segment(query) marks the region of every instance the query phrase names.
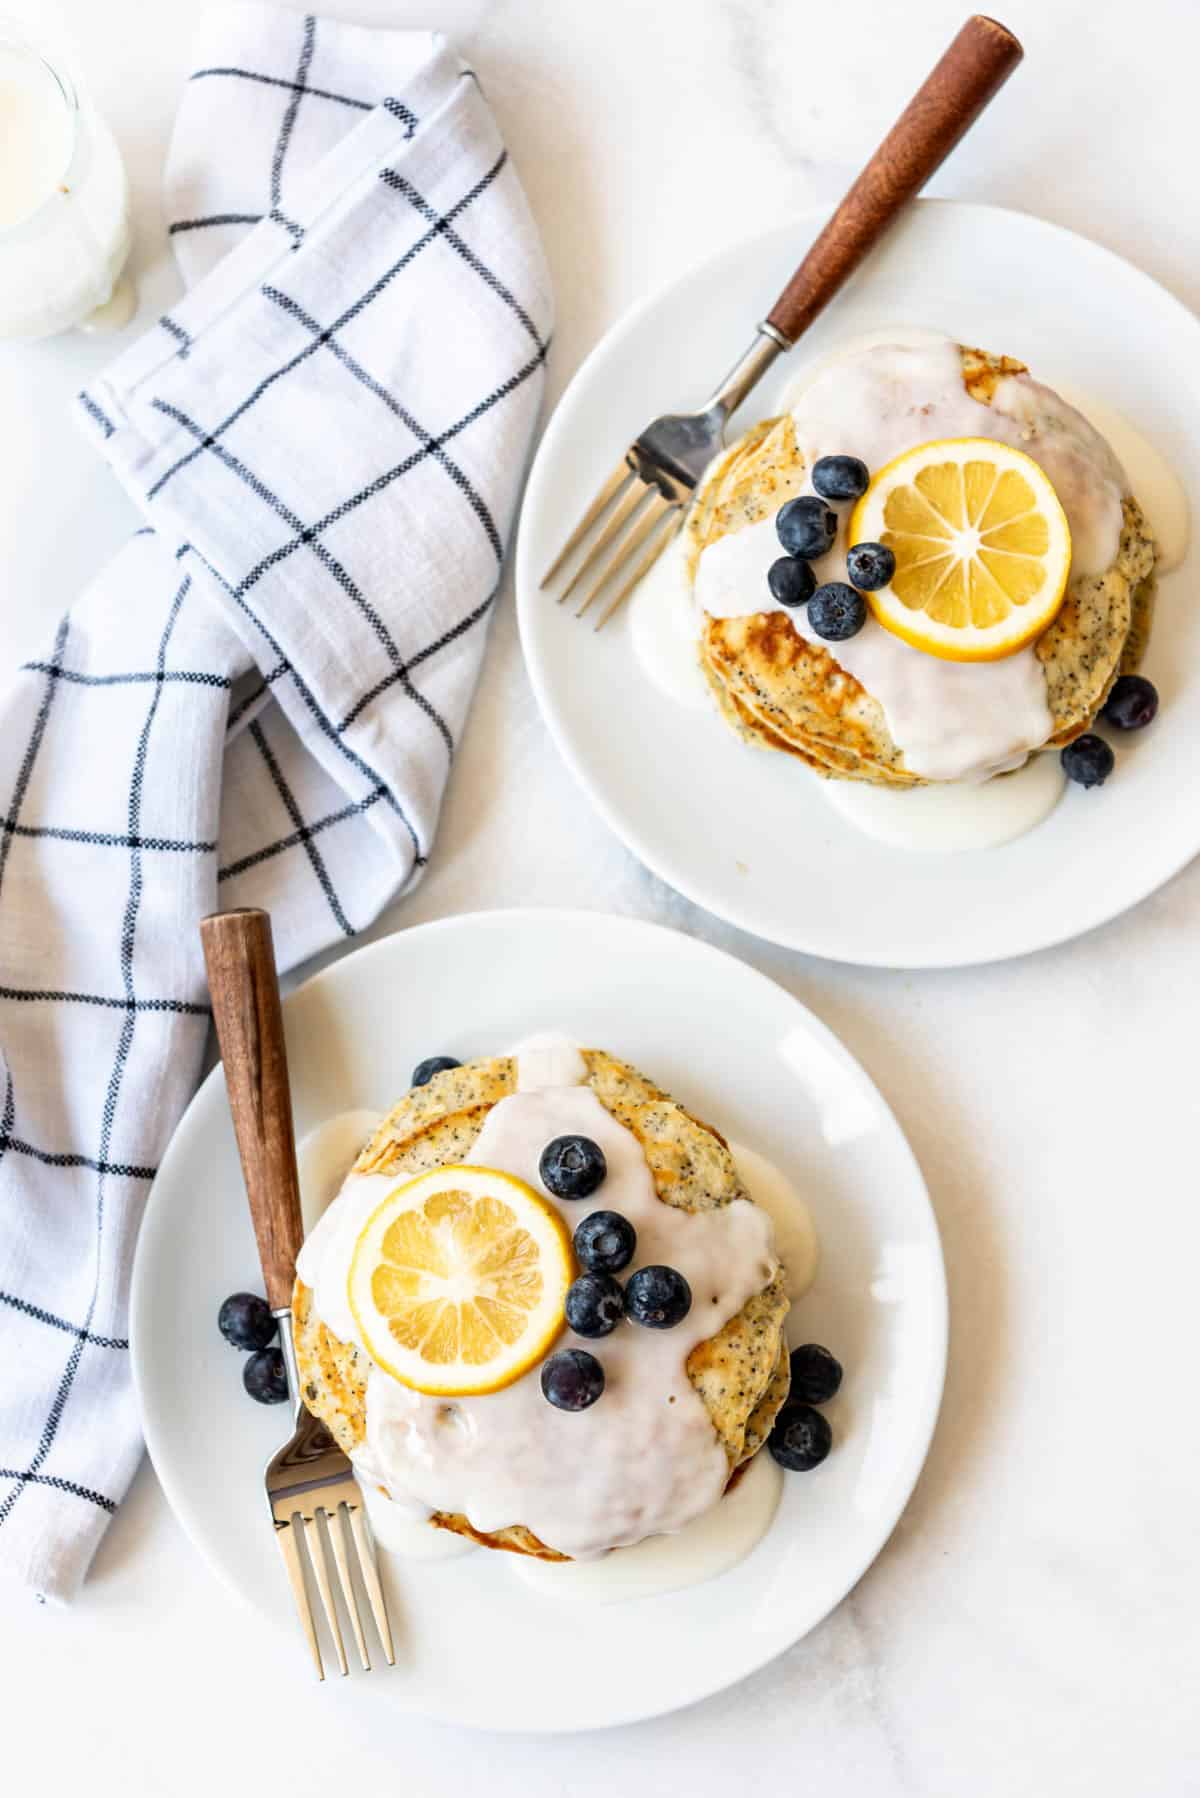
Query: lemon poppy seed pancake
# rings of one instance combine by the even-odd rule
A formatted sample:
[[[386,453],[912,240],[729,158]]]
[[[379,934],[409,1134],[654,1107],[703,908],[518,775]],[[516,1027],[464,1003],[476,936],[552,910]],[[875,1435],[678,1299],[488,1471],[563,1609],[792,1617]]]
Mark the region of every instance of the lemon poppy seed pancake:
[[[784,1330],[788,1301],[767,1215],[751,1203],[724,1140],[638,1071],[602,1051],[570,1049],[480,1060],[444,1072],[404,1096],[363,1149],[338,1198],[303,1246],[292,1304],[303,1399],[354,1460],[359,1476],[434,1523],[491,1546],[548,1559],[586,1557],[684,1524],[716,1502],[733,1472],[762,1445],[790,1384]],[[441,1189],[460,1198],[472,1181],[519,1183],[528,1191],[524,1204],[555,1208],[569,1234],[593,1210],[615,1209],[637,1230],[637,1251],[622,1279],[643,1265],[666,1264],[682,1272],[692,1288],[692,1307],[677,1328],[654,1330],[624,1320],[610,1336],[583,1341],[563,1327],[543,1354],[580,1347],[595,1355],[605,1370],[605,1390],[590,1408],[570,1414],[547,1404],[540,1386],[540,1359],[496,1389],[451,1396],[438,1371],[417,1390],[384,1369],[394,1356],[387,1340],[367,1340],[376,1323],[344,1302],[355,1254],[387,1222],[387,1205],[409,1205],[430,1189],[437,1219]],[[539,1189],[538,1158],[551,1140],[574,1132],[598,1143],[608,1166],[602,1185],[583,1201],[559,1200]]]
[[[1019,765],[1031,751],[1067,743],[1090,727],[1117,674],[1134,666],[1146,639],[1156,546],[1112,450],[1080,414],[1011,359],[940,340],[914,347],[877,346],[830,365],[794,398],[791,411],[755,426],[716,460],[699,486],[680,551],[695,608],[700,664],[723,717],[747,741],[794,755],[824,775],[902,788],[934,781],[977,780]],[[875,476],[922,443],[942,446],[946,465],[926,472],[969,484],[992,443],[998,460],[1046,477],[1068,527],[1069,571],[1064,595],[1048,623],[1018,649],[990,660],[953,660],[914,646],[872,618],[848,641],[825,642],[816,634],[803,607],[781,609],[767,590],[766,570],[781,553],[774,518],[785,502],[811,490],[811,468],[825,454],[857,455]],[[1020,542],[1045,547],[1017,501],[1014,521],[986,515],[1008,491],[1011,471],[983,485],[978,510],[949,524],[979,526],[987,561],[1011,586],[1014,641],[1032,585],[1013,577]],[[924,534],[931,587],[943,579],[947,530],[918,491],[909,502],[908,528]],[[815,564],[818,581],[844,580],[850,507],[842,506],[834,549]],[[897,584],[890,610],[931,628],[919,613],[924,599]],[[885,515],[903,529],[907,514],[897,498]],[[977,598],[959,589],[954,604],[979,609]],[[1004,600],[982,619],[1004,614]],[[870,512],[871,492],[855,512]]]

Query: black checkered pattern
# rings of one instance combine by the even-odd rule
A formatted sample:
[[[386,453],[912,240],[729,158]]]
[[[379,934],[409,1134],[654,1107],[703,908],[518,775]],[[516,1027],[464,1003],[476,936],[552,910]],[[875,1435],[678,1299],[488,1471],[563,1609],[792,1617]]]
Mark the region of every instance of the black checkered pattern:
[[[194,924],[215,905],[266,904],[285,966],[362,929],[423,868],[474,682],[537,406],[549,330],[548,286],[524,201],[477,84],[438,40],[244,8],[216,15],[238,41],[210,47],[186,92],[169,173],[173,242],[194,287],[81,401],[89,427],[149,520],[0,701],[0,1196],[11,1222],[0,1249],[0,1562],[53,1596],[72,1592],[136,1465],[138,1442],[129,1377],[126,1306],[132,1243],[148,1185],[197,1075],[209,1020]]]

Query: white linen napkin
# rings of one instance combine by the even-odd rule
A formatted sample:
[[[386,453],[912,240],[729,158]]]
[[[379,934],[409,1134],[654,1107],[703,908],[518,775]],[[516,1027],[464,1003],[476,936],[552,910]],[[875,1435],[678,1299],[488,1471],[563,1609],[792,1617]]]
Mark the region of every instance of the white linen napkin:
[[[62,621],[47,655],[26,665],[0,704],[0,1383],[0,1565],[48,1597],[68,1598],[76,1589],[141,1453],[125,1332],[131,1250],[150,1179],[197,1078],[208,1020],[196,924],[216,906],[268,906],[285,968],[367,925],[423,868],[476,675],[540,396],[552,306],[536,230],[476,79],[436,35],[362,28],[241,4],[211,13],[179,116],[167,177],[171,238],[191,292],[80,399],[92,429],[148,522]]]

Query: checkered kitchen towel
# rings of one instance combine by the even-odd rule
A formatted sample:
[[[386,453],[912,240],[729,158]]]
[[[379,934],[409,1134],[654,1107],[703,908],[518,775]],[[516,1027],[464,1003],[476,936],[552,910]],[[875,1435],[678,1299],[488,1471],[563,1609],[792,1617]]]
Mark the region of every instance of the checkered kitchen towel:
[[[200,63],[185,93],[168,171],[171,236],[191,291],[81,399],[92,429],[149,523],[94,583],[0,703],[0,1566],[48,1596],[70,1597],[136,1467],[140,1446],[125,1339],[130,1252],[149,1182],[198,1074],[208,1020],[196,922],[219,904],[269,906],[284,966],[361,929],[419,873],[429,853],[442,791],[469,704],[539,400],[551,313],[547,279],[530,214],[476,79],[437,36],[355,28],[289,12],[237,6],[208,15]]]

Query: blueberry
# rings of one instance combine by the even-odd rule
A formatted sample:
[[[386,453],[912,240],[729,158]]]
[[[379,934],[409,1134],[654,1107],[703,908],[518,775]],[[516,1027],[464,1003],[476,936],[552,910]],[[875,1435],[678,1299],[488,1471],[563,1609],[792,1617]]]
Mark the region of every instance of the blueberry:
[[[1115,759],[1112,748],[1099,737],[1091,733],[1080,736],[1061,751],[1061,764],[1068,779],[1086,788],[1103,785],[1113,768]]]
[[[609,1335],[625,1314],[624,1294],[620,1285],[610,1274],[599,1272],[586,1272],[574,1281],[567,1293],[564,1307],[567,1324],[577,1334],[588,1339]]]
[[[559,1198],[573,1200],[587,1198],[601,1185],[607,1174],[606,1158],[599,1145],[582,1135],[568,1135],[554,1139],[543,1152],[539,1164],[540,1177],[548,1190]]]
[[[1121,675],[1114,684],[1101,713],[1105,721],[1123,731],[1138,730],[1149,724],[1157,713],[1159,702],[1157,690],[1149,680],[1139,675]]]
[[[847,553],[847,571],[851,583],[860,591],[875,591],[888,585],[895,573],[896,563],[893,551],[883,544],[872,542],[863,542],[852,547]]]
[[[626,1218],[613,1211],[602,1210],[590,1214],[576,1229],[573,1240],[576,1255],[581,1265],[592,1271],[614,1274],[625,1268],[632,1259],[636,1249],[636,1231]]]
[[[275,1404],[284,1402],[288,1397],[288,1388],[282,1352],[277,1346],[258,1350],[249,1356],[243,1367],[243,1382],[247,1393],[261,1404]]]
[[[588,1351],[570,1349],[553,1354],[541,1367],[540,1380],[543,1396],[556,1408],[566,1411],[579,1411],[587,1408],[601,1396],[605,1383],[603,1367]]]
[[[847,455],[830,455],[818,459],[812,469],[812,485],[817,493],[827,500],[840,501],[856,499],[864,493],[869,483],[869,472],[865,463],[858,458]]]
[[[434,1056],[421,1061],[412,1071],[411,1082],[412,1087],[420,1087],[428,1084],[435,1075],[461,1066],[460,1060],[447,1056]]]
[[[819,497],[805,495],[787,502],[776,515],[776,528],[780,543],[790,556],[807,559],[817,558],[828,552],[836,536],[837,516]]]
[[[816,577],[808,562],[796,557],[786,555],[773,562],[768,571],[767,582],[771,594],[778,604],[789,607],[800,607],[807,603],[816,587]]]
[[[239,1292],[228,1297],[221,1306],[218,1315],[218,1328],[227,1341],[236,1348],[244,1350],[262,1350],[277,1333],[277,1321],[263,1297],[247,1292]]]
[[[809,604],[808,615],[811,627],[819,637],[829,641],[840,642],[853,637],[863,628],[867,614],[866,602],[856,588],[843,582],[829,582],[818,587]]]
[[[828,1421],[810,1405],[788,1401],[779,1412],[768,1439],[768,1446],[774,1459],[788,1471],[808,1471],[820,1464],[829,1453],[832,1443],[832,1434]]]
[[[692,1299],[690,1286],[682,1274],[668,1266],[652,1265],[639,1270],[630,1277],[625,1290],[626,1312],[632,1320],[643,1326],[656,1329],[668,1329],[680,1323],[690,1310]]]
[[[791,1382],[790,1399],[812,1405],[820,1405],[833,1398],[839,1389],[843,1378],[843,1368],[828,1349],[816,1344],[807,1344],[792,1351],[790,1359]]]

